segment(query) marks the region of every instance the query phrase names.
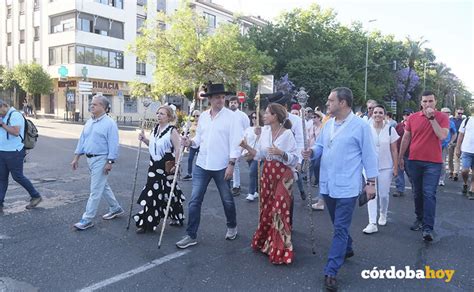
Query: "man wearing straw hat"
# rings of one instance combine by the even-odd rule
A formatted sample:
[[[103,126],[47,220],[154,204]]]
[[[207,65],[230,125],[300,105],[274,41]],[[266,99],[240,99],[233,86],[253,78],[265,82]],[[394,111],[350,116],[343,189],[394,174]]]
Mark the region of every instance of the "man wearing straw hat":
[[[209,83],[201,97],[209,97],[210,109],[201,114],[195,136],[192,140],[184,138],[182,143],[187,147],[201,147],[196,161],[196,165],[193,170],[192,191],[191,198],[188,207],[188,223],[185,236],[181,240],[176,243],[177,247],[183,249],[197,244],[197,232],[199,227],[201,216],[201,206],[210,180],[213,179],[219,191],[227,222],[227,231],[225,237],[226,240],[234,240],[237,236],[237,231],[236,212],[234,200],[228,181],[232,178],[236,159],[240,156],[240,149],[239,144],[243,137],[243,133],[234,112],[224,107],[225,98],[230,92],[226,91],[223,84],[215,84]]]

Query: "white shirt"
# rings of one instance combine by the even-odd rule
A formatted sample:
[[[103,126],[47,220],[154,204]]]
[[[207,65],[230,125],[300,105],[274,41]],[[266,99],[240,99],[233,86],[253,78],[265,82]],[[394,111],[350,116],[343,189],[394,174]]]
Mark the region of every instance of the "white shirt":
[[[240,157],[240,149],[239,145],[243,137],[243,131],[239,125],[236,117],[236,113],[226,108],[222,108],[212,120],[211,118],[210,109],[202,113],[199,120],[196,135],[193,139],[194,144],[200,148],[196,163],[200,167],[206,170],[215,171],[225,169],[228,165],[229,159]]]
[[[288,114],[288,119],[292,122],[292,126],[291,130],[293,134],[296,141],[297,148],[298,152],[299,162],[303,160],[301,152],[304,150],[304,143],[302,125],[302,120],[299,116],[289,113]]]
[[[156,136],[154,134],[154,130],[151,131],[149,139],[149,152],[151,156],[154,161],[159,161],[165,156],[166,152],[171,152],[172,144],[171,137],[172,129],[168,130],[161,138],[159,138],[163,131],[167,129],[169,124],[162,129],[161,130],[159,126]]]
[[[273,160],[281,162],[293,169],[299,161],[299,157],[295,138],[292,132],[288,129],[282,128],[280,134],[272,144],[272,139],[271,128],[267,126],[262,128],[262,132],[260,138],[255,147],[257,153],[254,159],[259,160],[264,158],[267,160]],[[288,161],[284,161],[281,156],[277,155],[268,155],[268,148],[273,146],[272,145],[285,152],[288,156]]]
[[[238,109],[233,112],[236,113],[236,118],[238,119],[239,123],[239,124],[242,128],[242,132],[243,132],[248,128],[250,127],[250,120],[248,116],[243,112]]]
[[[305,120],[306,137],[309,142],[312,138],[313,134],[313,120],[311,119],[309,120]]]
[[[378,134],[372,122],[370,125],[371,131],[375,145],[378,161],[378,170],[389,169],[393,168],[393,162],[390,145],[398,140],[399,136],[394,127],[389,131],[390,125],[385,121],[383,127]]]
[[[244,134],[244,138],[249,146],[253,148],[256,147],[256,142],[257,136],[255,133],[255,127],[249,127],[245,130]],[[248,151],[244,149],[242,153],[243,155],[247,153]]]
[[[473,117],[470,117],[469,120],[465,119],[461,124],[459,128],[459,133],[463,133],[464,137],[461,146],[461,151],[469,153],[474,154],[474,122],[472,121]],[[466,122],[467,120],[467,124],[466,126]]]

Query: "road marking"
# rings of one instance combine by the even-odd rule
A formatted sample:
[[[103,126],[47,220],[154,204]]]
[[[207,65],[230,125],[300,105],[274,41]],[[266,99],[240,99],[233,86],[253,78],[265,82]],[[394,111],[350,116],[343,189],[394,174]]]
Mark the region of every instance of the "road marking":
[[[192,250],[185,250],[176,252],[155,260],[142,266],[126,272],[105,280],[79,290],[79,292],[83,292],[94,291],[105,287],[112,284],[133,276],[135,275],[153,268],[169,261],[182,256],[190,252]]]
[[[0,234],[0,240],[4,240],[9,239],[12,237],[8,237],[10,236]]]

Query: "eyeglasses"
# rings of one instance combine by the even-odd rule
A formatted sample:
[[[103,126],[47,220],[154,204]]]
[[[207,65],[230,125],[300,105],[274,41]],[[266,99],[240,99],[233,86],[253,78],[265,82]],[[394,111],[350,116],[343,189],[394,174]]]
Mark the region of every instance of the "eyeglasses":
[[[256,116],[253,116],[250,118],[255,119],[256,119]]]
[[[199,117],[199,115],[193,115],[193,117]]]

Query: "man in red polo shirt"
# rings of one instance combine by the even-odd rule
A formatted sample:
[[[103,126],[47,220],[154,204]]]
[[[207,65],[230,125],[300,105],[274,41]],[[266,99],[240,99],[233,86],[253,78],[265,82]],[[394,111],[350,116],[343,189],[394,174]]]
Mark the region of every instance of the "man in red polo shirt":
[[[408,168],[413,183],[416,220],[410,229],[415,231],[419,230],[423,231],[422,236],[425,241],[432,241],[436,207],[436,192],[443,164],[442,157],[441,141],[447,138],[449,127],[449,118],[443,113],[436,111],[436,97],[432,91],[426,91],[422,93],[421,104],[422,110],[411,115],[407,121],[399,155],[399,162],[400,168],[404,169],[404,162],[403,157],[409,146]]]

